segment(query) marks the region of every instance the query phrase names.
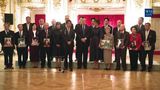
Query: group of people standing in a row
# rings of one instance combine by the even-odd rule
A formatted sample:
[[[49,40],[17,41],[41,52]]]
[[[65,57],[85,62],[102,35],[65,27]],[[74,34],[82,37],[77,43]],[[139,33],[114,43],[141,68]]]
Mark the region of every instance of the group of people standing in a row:
[[[107,18],[104,19],[104,27],[99,27],[100,21],[94,18],[91,19],[91,26],[89,26],[85,23],[86,19],[82,16],[79,20],[79,22],[74,28],[69,16],[65,16],[65,23],[62,24],[53,20],[51,26],[47,23],[45,23],[43,19],[39,19],[39,26],[31,22],[31,18],[26,16],[26,23],[17,25],[19,31],[15,33],[9,29],[9,23],[4,23],[4,31],[0,32],[0,41],[2,45],[2,49],[4,53],[4,57],[5,61],[4,64],[6,69],[12,69],[13,52],[16,45],[18,56],[18,62],[19,68],[25,68],[28,57],[29,56],[33,67],[38,67],[39,62],[41,62],[41,68],[44,68],[46,64],[46,58],[47,60],[47,64],[48,68],[51,68],[51,62],[54,57],[56,60],[56,68],[61,69],[61,62],[64,58],[64,70],[70,69],[72,72],[73,68],[72,62],[73,63],[72,57],[75,45],[76,45],[76,50],[77,68],[80,69],[82,68],[87,69],[88,50],[90,50],[90,56],[89,60],[94,62],[94,68],[99,68],[99,60],[103,60],[106,65],[106,70],[110,70],[112,61],[112,51],[114,47],[115,53],[116,70],[120,70],[121,64],[122,62],[122,67],[124,71],[127,70],[126,61],[126,52],[128,48],[129,50],[130,58],[131,70],[138,70],[138,59],[140,60],[141,66],[141,70],[144,71],[146,70],[146,66],[145,61],[147,54],[149,58],[148,72],[152,70],[153,62],[153,56],[155,47],[156,39],[156,32],[150,29],[151,26],[150,23],[146,23],[143,26],[143,17],[139,17],[137,25],[131,27],[131,34],[125,30],[125,27],[121,20],[117,20],[117,27],[113,28],[109,23],[109,19]],[[28,56],[28,47],[30,53]]]

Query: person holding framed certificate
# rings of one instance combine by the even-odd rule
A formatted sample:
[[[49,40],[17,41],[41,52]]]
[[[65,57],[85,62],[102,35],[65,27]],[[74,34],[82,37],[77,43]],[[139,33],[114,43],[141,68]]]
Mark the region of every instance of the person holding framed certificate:
[[[111,69],[112,57],[112,53],[113,43],[114,39],[112,34],[110,32],[111,27],[110,29],[110,27],[106,27],[105,30],[104,38],[101,40],[100,41],[100,48],[104,49],[103,58],[104,56],[104,62],[106,67],[105,70],[110,70]]]
[[[151,30],[151,24],[149,23],[145,23],[145,29],[142,33],[142,41],[143,51],[144,49],[143,54],[142,67],[142,71],[145,71],[146,69],[146,65],[145,63],[146,59],[147,54],[149,59],[148,71],[150,72],[152,70],[153,62],[153,56],[155,48],[156,38],[156,32],[153,30]]]
[[[28,32],[30,31],[24,31],[23,29],[23,25],[22,24],[18,24],[17,26],[19,30],[19,31],[15,33],[15,43],[17,48],[18,58],[18,62],[19,68],[25,68],[26,66],[27,56],[28,58],[27,54],[28,56],[27,52],[28,54],[28,47],[29,41],[28,34],[29,36]]]
[[[44,23],[44,30],[42,30],[42,32],[40,34],[40,38],[41,38],[40,42],[41,42],[40,46],[41,50],[40,52],[41,56],[40,54],[41,60],[41,68],[44,68],[45,67],[46,59],[47,56],[47,64],[48,68],[51,68],[52,54],[52,47],[51,49],[53,39],[52,38],[52,32],[54,32],[50,29],[49,28],[49,24],[48,23]]]
[[[35,23],[32,27],[32,31],[29,32],[29,39],[30,53],[30,60],[32,64],[33,68],[38,68],[39,61],[40,57],[39,59],[40,53],[40,49],[39,51],[40,47],[39,48],[40,40],[40,30],[39,32],[36,28],[36,24]]]
[[[141,35],[142,34],[138,33],[136,29],[138,29],[134,26],[132,26],[131,29],[131,33],[129,37],[129,41],[130,40],[128,48],[129,48],[130,62],[130,67],[131,71],[137,71],[138,67],[138,54],[140,50],[142,42]]]
[[[0,31],[0,36],[1,40],[0,41],[1,41],[2,49],[4,53],[4,57],[5,61],[4,59],[5,68],[3,69],[13,69],[12,64],[13,66],[13,57],[14,47],[15,49],[14,44],[14,32],[13,31],[8,28],[10,28],[10,24],[8,23],[4,23],[4,28],[5,30],[1,32]]]
[[[117,55],[116,60],[116,64],[117,62],[116,66],[116,70],[120,70],[121,69],[120,66],[121,68],[121,63],[119,62],[122,62],[122,67],[125,72],[127,70],[126,61],[126,54],[129,41],[129,33],[125,30],[125,26],[126,25],[122,24],[121,23],[119,31],[116,33],[114,40],[114,44],[115,46],[113,47],[116,47],[115,51],[116,53],[114,54],[117,54],[116,57]]]

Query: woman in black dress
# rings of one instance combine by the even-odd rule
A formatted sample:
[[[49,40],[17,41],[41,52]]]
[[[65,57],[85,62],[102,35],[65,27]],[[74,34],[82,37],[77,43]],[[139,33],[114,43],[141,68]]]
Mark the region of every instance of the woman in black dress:
[[[58,22],[56,24],[55,30],[53,31],[53,35],[54,39],[53,37],[54,41],[53,39],[54,49],[54,55],[56,59],[56,68],[60,69],[58,70],[61,71],[61,62],[63,55],[64,57],[63,44],[63,38],[62,33],[61,24],[62,23]]]
[[[36,68],[38,67],[39,57],[39,50],[40,36],[38,35],[40,35],[39,31],[36,30],[36,26],[35,23],[32,27],[32,31],[29,32],[29,39],[30,53],[30,60],[32,64],[33,67]]]
[[[99,44],[101,36],[101,28],[99,26],[100,23],[99,20],[95,20],[95,27],[92,29],[91,34],[90,48],[90,60],[93,61],[94,61],[95,67],[94,65],[94,69],[98,69],[99,67],[98,61],[99,57],[98,58],[99,53],[98,55]]]
[[[68,55],[69,57],[69,68],[71,72],[73,70],[72,61],[73,63],[72,58],[74,45],[74,41],[75,33],[72,27],[70,26],[72,26],[72,22],[69,20],[67,20],[66,22],[66,26],[64,31],[63,29],[63,36],[64,44],[65,58],[64,65],[64,69],[68,69]]]

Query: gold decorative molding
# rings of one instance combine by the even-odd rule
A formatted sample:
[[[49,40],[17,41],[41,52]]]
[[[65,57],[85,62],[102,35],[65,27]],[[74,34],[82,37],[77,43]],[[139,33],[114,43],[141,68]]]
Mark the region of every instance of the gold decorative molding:
[[[111,3],[113,1],[111,0],[106,0],[107,3]]]
[[[93,7],[95,8],[89,8],[89,10],[91,10],[95,12],[99,12],[105,9],[103,8]]]
[[[135,0],[137,8],[138,7],[142,7],[144,0]]]
[[[1,13],[4,13],[6,9],[7,4],[7,0],[0,0],[0,3]]]
[[[18,0],[18,5],[22,7],[30,8],[34,8],[45,7],[45,5],[47,2],[47,0]]]

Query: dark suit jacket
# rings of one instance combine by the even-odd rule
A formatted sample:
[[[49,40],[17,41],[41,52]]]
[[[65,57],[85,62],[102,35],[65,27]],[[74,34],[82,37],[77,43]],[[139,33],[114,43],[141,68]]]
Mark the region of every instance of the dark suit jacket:
[[[65,23],[61,24],[62,31],[63,30],[65,30],[66,26],[65,28],[66,23]],[[73,30],[74,28],[73,23],[71,27]]]
[[[23,31],[22,39],[23,38],[25,38],[25,43],[28,47],[29,43],[29,31]],[[18,45],[18,38],[20,38],[20,33],[18,32],[20,31],[16,32],[14,36],[15,36],[15,43],[17,47]]]
[[[126,31],[124,31],[124,39],[123,37],[124,41],[124,45],[126,49],[127,48],[129,43],[129,33]],[[114,43],[115,48],[118,43],[118,39],[121,39],[120,35],[121,33],[119,31],[115,34]]]
[[[44,25],[42,29],[40,26],[41,25],[37,26],[37,30],[40,31],[44,30]]]
[[[55,26],[51,26],[50,25],[49,30],[52,30],[52,32],[55,28]]]
[[[147,38],[147,42],[148,40],[151,46],[151,50],[155,50],[156,36],[156,32],[154,30],[150,30],[149,33],[148,37]],[[142,34],[142,42],[146,41],[145,40],[145,36],[146,38],[145,33],[145,31],[143,31]]]
[[[49,38],[50,40],[50,45],[52,45],[53,41],[52,34],[53,36],[52,31],[51,29],[48,29],[48,37],[46,37],[46,30],[42,30],[40,33],[40,43],[41,41],[40,45],[43,46],[44,44],[43,40],[45,39],[43,38]]]
[[[75,33],[73,29],[71,30],[70,30],[69,34],[66,28],[64,31],[63,29],[63,38],[65,47],[69,47],[68,46],[73,48],[74,47],[74,43]],[[69,45],[66,43],[69,41],[71,41],[71,44]]]
[[[23,30],[25,31],[31,31],[32,29],[32,27],[34,23],[30,23],[29,28],[29,30],[27,28],[27,24],[25,22],[23,25]]]
[[[82,25],[79,24],[76,29],[75,32],[76,30],[76,46],[80,48],[84,45],[84,46],[88,47],[90,42],[90,33],[89,28],[86,24],[85,27],[85,33],[83,36]],[[80,40],[83,38],[87,38],[86,42],[84,43]]]
[[[6,49],[4,47],[4,39],[8,37],[12,38],[11,39],[11,42],[13,46],[13,47],[10,48],[14,49],[15,38],[14,37],[14,32],[11,30],[10,29],[6,35],[5,31],[1,31],[0,34],[0,41],[2,46],[2,50]]]
[[[137,33],[138,33],[142,34],[140,33],[145,30],[145,26],[143,25],[140,27],[137,25],[134,26],[137,28]]]
[[[113,30],[113,36],[115,36],[115,35],[118,31],[118,27],[114,27]]]

